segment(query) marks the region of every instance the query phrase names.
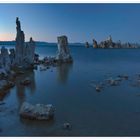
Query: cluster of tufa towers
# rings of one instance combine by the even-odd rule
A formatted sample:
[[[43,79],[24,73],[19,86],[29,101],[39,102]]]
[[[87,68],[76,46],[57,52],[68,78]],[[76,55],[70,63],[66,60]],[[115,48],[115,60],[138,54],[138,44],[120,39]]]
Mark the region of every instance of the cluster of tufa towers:
[[[15,49],[13,48],[14,49],[9,49],[9,50],[3,46],[1,49],[0,58],[0,70],[10,71],[11,67],[18,67],[27,68],[31,67],[34,62],[35,47],[35,43],[31,37],[30,40],[30,41],[26,43],[25,41],[25,37],[24,33],[21,29],[20,21],[19,20],[17,16],[16,21],[16,32],[17,30],[16,39],[16,44]]]
[[[0,51],[0,73],[3,73],[3,71],[7,72],[11,70],[11,68],[21,68],[25,69],[32,68],[35,60],[35,43],[32,38],[32,36],[29,41],[30,42],[25,42],[25,35],[23,31],[21,30],[21,26],[18,16],[16,19],[16,30],[17,32],[15,42],[16,40],[16,43],[15,48],[9,49],[9,50],[3,46]],[[68,47],[68,41],[67,36],[60,36],[57,38],[58,42],[58,52],[55,58],[56,61],[63,62],[72,62],[72,58],[70,54],[70,51]]]

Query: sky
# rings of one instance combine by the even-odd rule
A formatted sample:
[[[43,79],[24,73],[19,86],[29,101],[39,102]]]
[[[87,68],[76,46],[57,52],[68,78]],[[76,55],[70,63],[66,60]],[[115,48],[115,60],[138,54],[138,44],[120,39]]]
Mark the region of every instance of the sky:
[[[16,22],[15,24],[16,17],[20,17],[19,18],[21,22],[21,27],[25,34],[26,41],[28,41],[31,36],[34,40],[39,41],[53,42],[57,42],[57,36],[64,35],[68,37],[69,42],[85,42],[87,41],[92,42],[93,37],[98,41],[105,40],[110,34],[115,42],[116,41],[120,40],[123,42],[135,42],[140,43],[140,4],[13,4],[4,4],[0,3],[0,41],[5,40],[15,40],[16,34]]]

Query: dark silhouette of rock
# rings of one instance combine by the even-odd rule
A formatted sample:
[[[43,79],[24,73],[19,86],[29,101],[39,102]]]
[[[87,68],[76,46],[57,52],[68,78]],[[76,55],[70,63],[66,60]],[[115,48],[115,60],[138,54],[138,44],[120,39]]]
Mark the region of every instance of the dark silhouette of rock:
[[[96,40],[94,38],[93,40],[93,48],[98,48],[98,45]]]
[[[86,49],[87,48],[89,48],[89,43],[87,41],[85,44]]]

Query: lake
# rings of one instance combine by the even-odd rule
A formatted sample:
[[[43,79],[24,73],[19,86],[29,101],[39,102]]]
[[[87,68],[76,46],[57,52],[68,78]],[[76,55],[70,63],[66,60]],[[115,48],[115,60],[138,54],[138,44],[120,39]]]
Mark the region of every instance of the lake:
[[[138,78],[138,74],[140,74],[140,49],[100,49],[86,48],[83,46],[70,46],[71,53],[74,60],[73,64],[66,64],[56,67],[52,67],[45,71],[35,70],[17,78],[15,87],[11,89],[9,93],[2,99],[5,103],[4,105],[0,105],[0,136],[140,136],[140,95],[140,86],[132,86]],[[41,103],[42,104],[52,104],[56,109],[54,119],[50,121],[34,121],[22,119],[19,116],[19,109],[24,100],[33,104]],[[97,84],[104,81],[108,78],[115,77],[121,74],[126,74],[129,76],[129,80],[124,80],[117,86],[105,86],[101,92],[97,92],[93,86],[91,86],[92,83]],[[56,55],[57,46],[54,45],[50,46],[41,46],[36,48],[36,52],[40,54],[40,57]],[[22,86],[18,83],[25,77],[30,77],[32,81],[31,85],[27,87]],[[72,126],[72,130],[67,130],[63,129],[63,124],[68,121]]]

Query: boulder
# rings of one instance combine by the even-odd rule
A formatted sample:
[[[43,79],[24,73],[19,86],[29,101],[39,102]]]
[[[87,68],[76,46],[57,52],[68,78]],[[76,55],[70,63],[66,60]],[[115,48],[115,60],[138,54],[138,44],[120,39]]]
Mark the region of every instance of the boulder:
[[[32,104],[25,102],[21,105],[21,106],[19,114],[20,114],[20,117],[33,120],[49,120],[53,118],[54,114],[54,107],[50,104],[45,105],[41,104],[32,105]]]

